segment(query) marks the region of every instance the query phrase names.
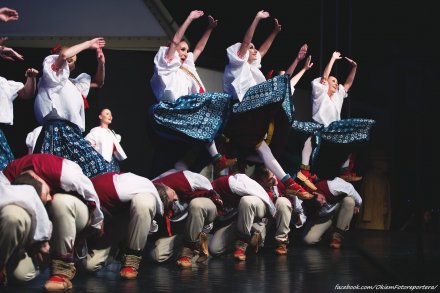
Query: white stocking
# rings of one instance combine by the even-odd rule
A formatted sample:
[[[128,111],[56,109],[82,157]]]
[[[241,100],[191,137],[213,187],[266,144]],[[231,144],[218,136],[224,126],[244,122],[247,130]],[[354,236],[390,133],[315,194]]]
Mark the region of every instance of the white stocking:
[[[313,137],[307,137],[309,138],[305,141],[304,146],[302,152],[302,164],[308,166],[310,163],[310,158],[313,150],[312,145],[311,138]]]
[[[257,151],[260,157],[261,157],[263,161],[265,166],[271,171],[272,171],[277,178],[281,179],[285,177],[286,173],[278,162],[273,155],[270,149],[267,144],[263,141]]]

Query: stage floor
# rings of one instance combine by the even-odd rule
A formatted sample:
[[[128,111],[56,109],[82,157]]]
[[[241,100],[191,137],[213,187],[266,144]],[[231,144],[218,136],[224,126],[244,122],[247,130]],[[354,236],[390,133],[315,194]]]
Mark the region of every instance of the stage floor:
[[[439,232],[422,233],[402,231],[393,232],[387,231],[353,230],[348,233],[342,249],[334,250],[328,247],[328,241],[313,247],[303,245],[294,236],[287,256],[276,256],[273,252],[274,244],[267,240],[266,246],[257,254],[249,253],[246,262],[236,263],[230,254],[216,258],[210,258],[205,265],[196,265],[191,269],[180,269],[174,263],[156,264],[147,259],[141,265],[139,278],[131,282],[119,279],[119,263],[114,263],[95,275],[90,275],[80,270],[73,282],[74,287],[70,292],[131,292],[220,292],[224,293],[237,292],[243,293],[270,292],[334,292],[347,286],[382,286],[380,291],[395,291],[388,288],[392,286],[435,286],[434,290],[424,290],[424,292],[440,292],[440,236]],[[2,288],[1,292],[40,292],[50,272],[46,271],[35,280],[24,286],[11,285],[6,288]],[[357,291],[352,287],[352,290],[342,290],[348,292]],[[408,290],[398,290],[402,292],[411,292]]]

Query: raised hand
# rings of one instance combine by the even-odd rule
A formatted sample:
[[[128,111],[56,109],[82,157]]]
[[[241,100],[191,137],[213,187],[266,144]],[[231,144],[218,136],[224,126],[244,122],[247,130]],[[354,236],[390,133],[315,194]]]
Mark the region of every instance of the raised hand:
[[[199,18],[204,15],[204,12],[201,10],[193,10],[192,12],[191,10],[191,14],[190,12],[189,18],[193,20]]]
[[[303,67],[306,71],[310,69],[313,65],[315,63],[311,62],[311,60],[312,56],[310,54],[307,58],[305,63]]]
[[[334,53],[333,51],[332,58],[332,59],[336,59],[334,60],[340,59],[342,58],[341,53],[337,51],[335,51]]]
[[[303,60],[305,57],[307,53],[308,47],[307,43],[306,45],[305,43],[300,49],[297,55],[297,57],[298,61]]]
[[[39,71],[33,68],[28,68],[25,73],[25,76],[29,78],[36,78],[39,73]]]
[[[357,63],[353,60],[347,57],[344,57],[353,67],[357,67]]]
[[[104,47],[106,43],[104,39],[105,38],[99,37],[90,40],[90,48],[93,49],[99,49]]]
[[[282,28],[280,23],[279,22],[277,18],[274,18],[275,23],[274,30],[275,31],[280,32]]]
[[[213,16],[209,15],[208,18],[209,23],[208,24],[208,28],[215,28],[218,24],[218,20],[214,19]]]
[[[23,61],[24,59],[24,57],[11,48],[4,46],[0,46],[0,57],[1,57],[6,60],[13,61],[18,60]]]
[[[0,9],[0,20],[4,22],[18,20],[19,16],[17,11],[16,10],[5,7],[1,8]]]
[[[258,12],[256,16],[256,18],[260,19],[264,19],[270,17],[270,16],[269,12],[262,10]]]

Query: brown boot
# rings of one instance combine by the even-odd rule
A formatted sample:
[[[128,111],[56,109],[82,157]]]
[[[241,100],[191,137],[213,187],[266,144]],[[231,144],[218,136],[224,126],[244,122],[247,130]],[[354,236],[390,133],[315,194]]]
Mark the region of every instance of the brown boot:
[[[120,272],[121,279],[132,280],[137,278],[139,266],[142,259],[142,257],[140,256],[124,254],[122,258],[122,266]]]
[[[261,233],[257,231],[255,231],[252,235],[249,242],[249,245],[254,247],[255,249],[255,253],[258,253],[259,249],[262,247],[263,243],[263,239]]]
[[[43,287],[45,291],[63,291],[71,289],[73,287],[71,281],[74,277],[76,273],[76,269],[74,263],[60,260],[54,258],[51,263],[52,269],[51,277],[47,280]]]
[[[206,233],[202,232],[199,235],[199,242],[198,246],[199,256],[196,261],[197,263],[201,263],[207,260],[209,256],[208,241],[208,236]]]

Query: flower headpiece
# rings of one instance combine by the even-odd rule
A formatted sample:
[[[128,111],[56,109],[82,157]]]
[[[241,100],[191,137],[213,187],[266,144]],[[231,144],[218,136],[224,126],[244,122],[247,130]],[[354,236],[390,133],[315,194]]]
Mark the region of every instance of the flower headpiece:
[[[62,45],[58,44],[54,46],[50,51],[51,54],[56,54],[60,52],[62,48]]]

